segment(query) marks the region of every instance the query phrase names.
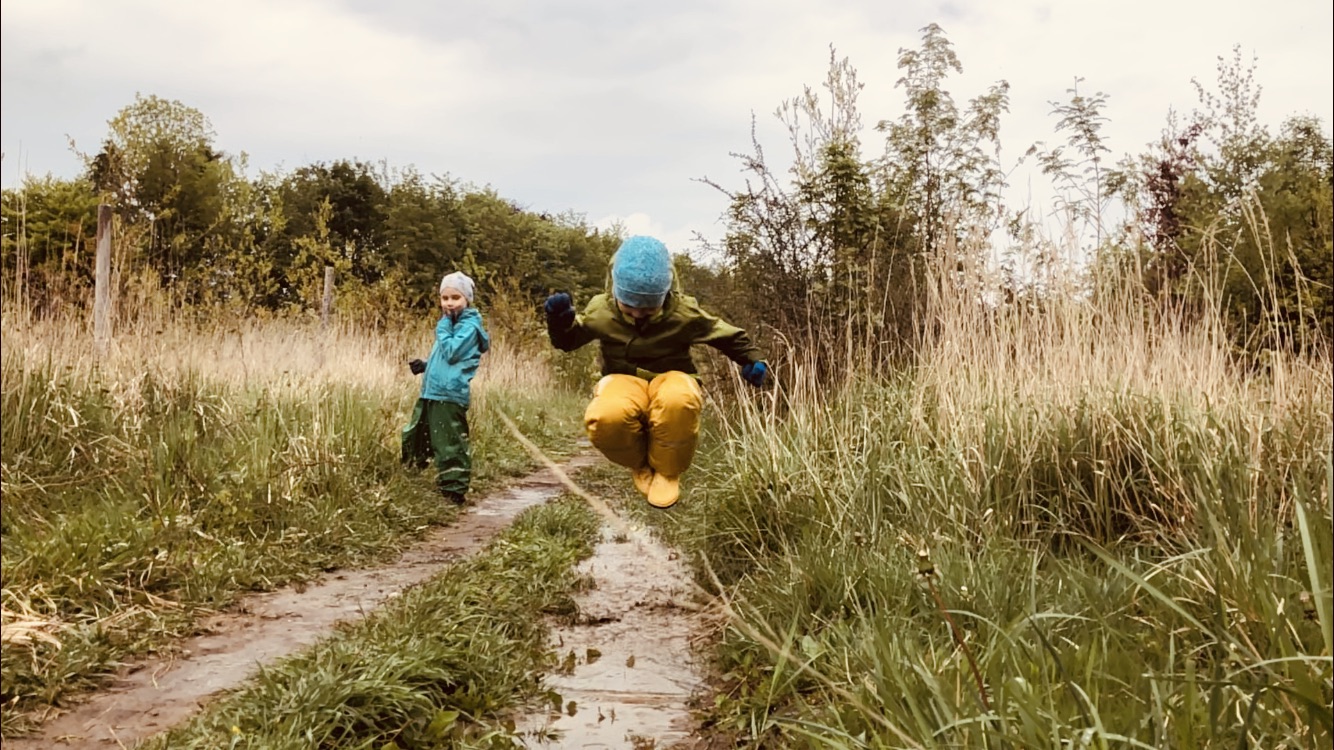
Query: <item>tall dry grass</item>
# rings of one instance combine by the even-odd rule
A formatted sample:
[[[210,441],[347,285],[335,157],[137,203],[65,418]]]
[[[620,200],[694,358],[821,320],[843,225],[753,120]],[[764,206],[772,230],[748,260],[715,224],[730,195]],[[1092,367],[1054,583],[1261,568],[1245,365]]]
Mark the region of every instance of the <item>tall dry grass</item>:
[[[158,316],[127,316],[109,343],[100,348],[92,338],[91,324],[81,315],[61,315],[35,319],[23,309],[9,308],[4,313],[3,357],[17,356],[26,362],[51,362],[81,372],[97,370],[112,376],[133,376],[150,370],[171,379],[187,371],[220,383],[247,385],[321,381],[396,391],[404,389],[407,360],[428,354],[436,319],[425,314],[420,321],[386,331],[359,326],[355,321],[339,321],[327,327],[309,319],[239,317],[171,319]],[[544,362],[532,342],[515,341],[501,333],[484,359],[476,384],[482,388],[540,389],[550,381]]]
[[[1091,284],[1027,304],[997,305],[981,274],[966,276],[953,261],[937,267],[917,362],[898,372],[854,370],[839,389],[827,390],[820,363],[797,363],[777,373],[782,387],[763,396],[745,396],[715,425],[680,513],[664,521],[669,534],[698,553],[703,581],[717,580],[742,616],[725,631],[718,654],[726,682],[713,719],[760,747],[1318,747],[1334,734],[1331,591],[1334,373],[1325,343],[1300,355],[1272,351],[1262,363],[1236,355],[1221,319],[1203,308],[1177,309],[1144,299],[1134,266],[1107,269]]]
[[[428,525],[448,520],[457,510],[436,494],[429,477],[399,466],[399,435],[421,387],[405,363],[429,352],[435,317],[387,333],[344,323],[325,329],[312,321],[182,318],[125,314],[112,342],[94,343],[87,319],[79,315],[34,320],[21,310],[6,308],[0,356],[3,374],[2,571],[4,733],[16,732],[38,713],[95,683],[127,655],[161,647],[190,627],[199,610],[225,606],[240,592],[302,580],[332,567],[360,564],[394,551]],[[525,450],[513,444],[495,412],[502,409],[552,454],[569,453],[579,428],[580,398],[554,388],[547,362],[522,350],[522,339],[499,330],[480,370],[470,414],[476,492],[533,467]]]

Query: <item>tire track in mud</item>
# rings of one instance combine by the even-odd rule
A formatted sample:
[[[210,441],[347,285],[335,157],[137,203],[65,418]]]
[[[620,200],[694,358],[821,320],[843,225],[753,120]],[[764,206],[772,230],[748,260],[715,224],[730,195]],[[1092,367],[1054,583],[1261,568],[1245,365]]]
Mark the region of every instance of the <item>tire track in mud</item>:
[[[450,526],[434,529],[393,563],[379,567],[333,572],[318,583],[244,596],[232,610],[205,618],[200,624],[201,634],[179,642],[175,656],[144,659],[125,667],[110,684],[70,710],[43,723],[33,735],[4,739],[5,750],[45,750],[49,748],[126,748],[188,719],[219,692],[237,687],[259,667],[300,650],[327,635],[338,622],[358,619],[413,585],[421,583],[461,557],[477,551],[511,523],[521,511],[554,499],[565,487],[551,470],[541,470],[508,487],[486,496],[465,511]],[[571,472],[601,460],[594,454],[580,454],[562,466]]]

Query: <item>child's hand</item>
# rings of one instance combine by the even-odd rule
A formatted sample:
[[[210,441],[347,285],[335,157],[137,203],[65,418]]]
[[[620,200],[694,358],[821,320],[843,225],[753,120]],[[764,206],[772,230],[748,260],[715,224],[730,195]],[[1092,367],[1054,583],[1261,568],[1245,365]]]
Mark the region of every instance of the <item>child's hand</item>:
[[[742,368],[741,373],[744,380],[753,387],[762,388],[766,383],[768,376],[768,368],[765,362],[761,361],[759,362],[749,363]]]
[[[558,292],[548,297],[544,304],[544,308],[546,316],[546,323],[549,333],[558,333],[568,330],[574,325],[576,318],[571,295],[565,292]]]
[[[420,375],[426,370],[426,363],[420,359],[412,359],[407,363],[413,375]]]
[[[570,294],[563,292],[559,292],[548,297],[544,305],[546,314],[549,319],[558,319],[562,317],[573,309],[573,302]]]

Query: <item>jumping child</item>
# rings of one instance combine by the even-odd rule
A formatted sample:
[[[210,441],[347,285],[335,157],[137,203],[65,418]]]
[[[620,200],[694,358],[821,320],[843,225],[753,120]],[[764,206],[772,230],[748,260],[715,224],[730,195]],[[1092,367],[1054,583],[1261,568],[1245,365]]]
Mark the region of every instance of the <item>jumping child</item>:
[[[421,393],[409,422],[402,433],[402,459],[405,464],[424,468],[434,459],[437,486],[447,500],[462,504],[470,487],[470,456],[467,414],[470,398],[470,384],[477,371],[481,357],[489,348],[489,337],[483,326],[481,314],[472,306],[475,286],[471,278],[459,271],[443,277],[439,290],[442,315],[435,329],[435,342],[427,360],[414,359],[408,363],[412,374],[424,374]]]
[[[653,237],[635,236],[625,240],[612,258],[609,292],[592,297],[581,316],[575,312],[571,296],[564,292],[551,295],[544,304],[550,342],[561,351],[572,351],[596,339],[601,345],[602,377],[585,412],[585,426],[591,441],[608,459],[631,470],[635,485],[653,507],[668,508],[679,499],[679,477],[689,468],[696,449],[702,397],[689,347],[696,344],[709,344],[742,367],[742,377],[752,386],[763,387],[769,370],[746,332],[703,310],[694,298],[682,294],[666,245]]]

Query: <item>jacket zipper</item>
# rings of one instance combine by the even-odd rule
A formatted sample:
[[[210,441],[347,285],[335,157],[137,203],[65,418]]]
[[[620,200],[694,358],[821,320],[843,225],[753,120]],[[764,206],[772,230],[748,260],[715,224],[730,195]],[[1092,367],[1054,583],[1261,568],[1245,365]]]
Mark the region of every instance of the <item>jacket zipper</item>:
[[[624,357],[627,363],[632,366],[635,366],[630,355],[631,346],[639,337],[639,325],[637,321],[632,321],[630,325],[633,331],[632,335],[625,345],[624,353]]]

